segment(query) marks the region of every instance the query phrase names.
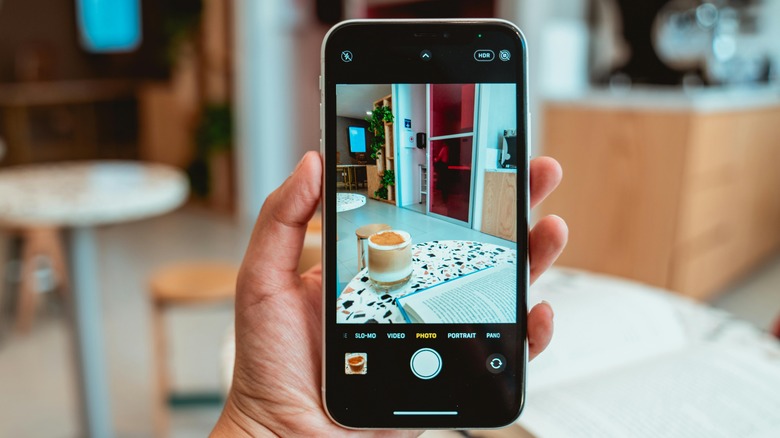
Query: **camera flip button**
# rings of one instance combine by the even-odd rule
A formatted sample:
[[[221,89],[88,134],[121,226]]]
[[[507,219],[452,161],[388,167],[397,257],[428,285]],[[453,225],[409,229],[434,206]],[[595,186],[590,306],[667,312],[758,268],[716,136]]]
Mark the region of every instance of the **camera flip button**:
[[[412,371],[415,376],[421,379],[426,380],[432,379],[438,375],[442,368],[442,359],[438,352],[429,348],[422,348],[413,354],[410,361],[410,366]]]
[[[494,374],[498,374],[504,371],[506,367],[506,359],[503,355],[499,354],[492,354],[487,358],[486,363],[486,367],[488,371]]]

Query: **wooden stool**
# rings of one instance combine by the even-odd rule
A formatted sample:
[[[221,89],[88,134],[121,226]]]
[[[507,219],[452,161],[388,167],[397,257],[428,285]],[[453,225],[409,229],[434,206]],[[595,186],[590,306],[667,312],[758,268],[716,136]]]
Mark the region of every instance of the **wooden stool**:
[[[167,375],[167,355],[163,319],[164,310],[170,306],[222,302],[234,299],[238,268],[232,265],[215,262],[194,262],[175,265],[163,268],[151,277],[149,285],[153,307],[153,331],[155,346],[157,381],[158,379],[155,419],[156,436],[166,436],[168,432],[169,414],[168,407],[169,385]]]
[[[355,232],[357,239],[358,271],[362,270],[366,265],[365,259],[364,242],[371,235],[378,232],[393,229],[389,224],[369,224],[360,227]]]

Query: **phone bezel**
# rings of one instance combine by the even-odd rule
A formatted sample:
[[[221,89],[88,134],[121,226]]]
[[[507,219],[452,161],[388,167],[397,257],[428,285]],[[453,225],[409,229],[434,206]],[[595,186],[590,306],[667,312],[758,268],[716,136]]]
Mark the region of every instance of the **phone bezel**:
[[[365,26],[402,24],[411,25],[486,25],[499,26],[510,29],[517,35],[519,45],[522,49],[522,56],[518,62],[521,67],[522,76],[518,82],[518,96],[522,96],[518,103],[525,110],[518,114],[518,120],[522,120],[524,141],[526,153],[522,160],[523,166],[518,168],[518,185],[522,182],[524,186],[522,192],[518,194],[518,231],[525,229],[525,238],[521,240],[518,234],[518,261],[524,254],[525,262],[525,281],[522,285],[518,276],[518,300],[523,302],[523,307],[527,313],[527,303],[528,281],[530,277],[527,248],[530,213],[529,184],[530,138],[529,133],[527,43],[521,30],[511,22],[497,19],[404,19],[402,20],[350,20],[339,23],[330,29],[323,40],[321,51],[320,100],[320,126],[321,130],[320,149],[326,169],[323,173],[322,190],[323,241],[322,250],[323,274],[323,319],[322,392],[323,406],[328,416],[337,424],[350,429],[393,429],[442,428],[474,429],[502,427],[512,423],[519,417],[525,402],[525,383],[528,349],[525,326],[522,331],[522,348],[518,348],[522,355],[523,362],[518,368],[522,373],[517,395],[519,399],[518,408],[514,416],[498,424],[474,424],[450,426],[431,426],[426,424],[403,426],[352,426],[336,419],[328,407],[327,378],[328,339],[334,335],[330,325],[335,325],[335,321],[331,322],[332,310],[328,304],[328,281],[332,281],[331,269],[335,271],[335,267],[330,268],[328,253],[335,242],[328,242],[327,231],[331,217],[335,212],[329,212],[328,195],[329,191],[335,192],[336,188],[329,186],[328,181],[330,163],[326,149],[329,132],[326,120],[326,112],[328,108],[326,98],[328,82],[326,63],[327,46],[332,36],[340,30],[350,26]],[[521,320],[525,323],[525,314]],[[524,249],[521,253],[521,242]]]

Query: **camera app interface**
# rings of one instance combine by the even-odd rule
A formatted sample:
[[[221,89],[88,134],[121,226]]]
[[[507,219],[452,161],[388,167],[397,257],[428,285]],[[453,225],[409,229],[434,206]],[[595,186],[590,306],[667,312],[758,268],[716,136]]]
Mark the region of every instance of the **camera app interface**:
[[[336,321],[341,324],[387,323],[461,324],[517,323],[517,232],[517,201],[517,166],[518,161],[516,84],[337,84],[336,168],[337,280]],[[368,358],[350,352],[344,365],[349,373],[365,373]]]

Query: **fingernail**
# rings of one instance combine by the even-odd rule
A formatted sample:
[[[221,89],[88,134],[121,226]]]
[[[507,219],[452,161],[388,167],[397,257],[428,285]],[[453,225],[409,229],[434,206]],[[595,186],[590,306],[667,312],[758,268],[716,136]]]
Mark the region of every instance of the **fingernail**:
[[[291,175],[295,173],[302,165],[306,158],[306,154],[304,154],[304,156],[300,159],[295,168],[291,174]]]
[[[554,319],[554,312],[552,307],[550,303],[545,300],[540,301],[544,304],[546,304],[550,309],[551,314],[553,321]]]

